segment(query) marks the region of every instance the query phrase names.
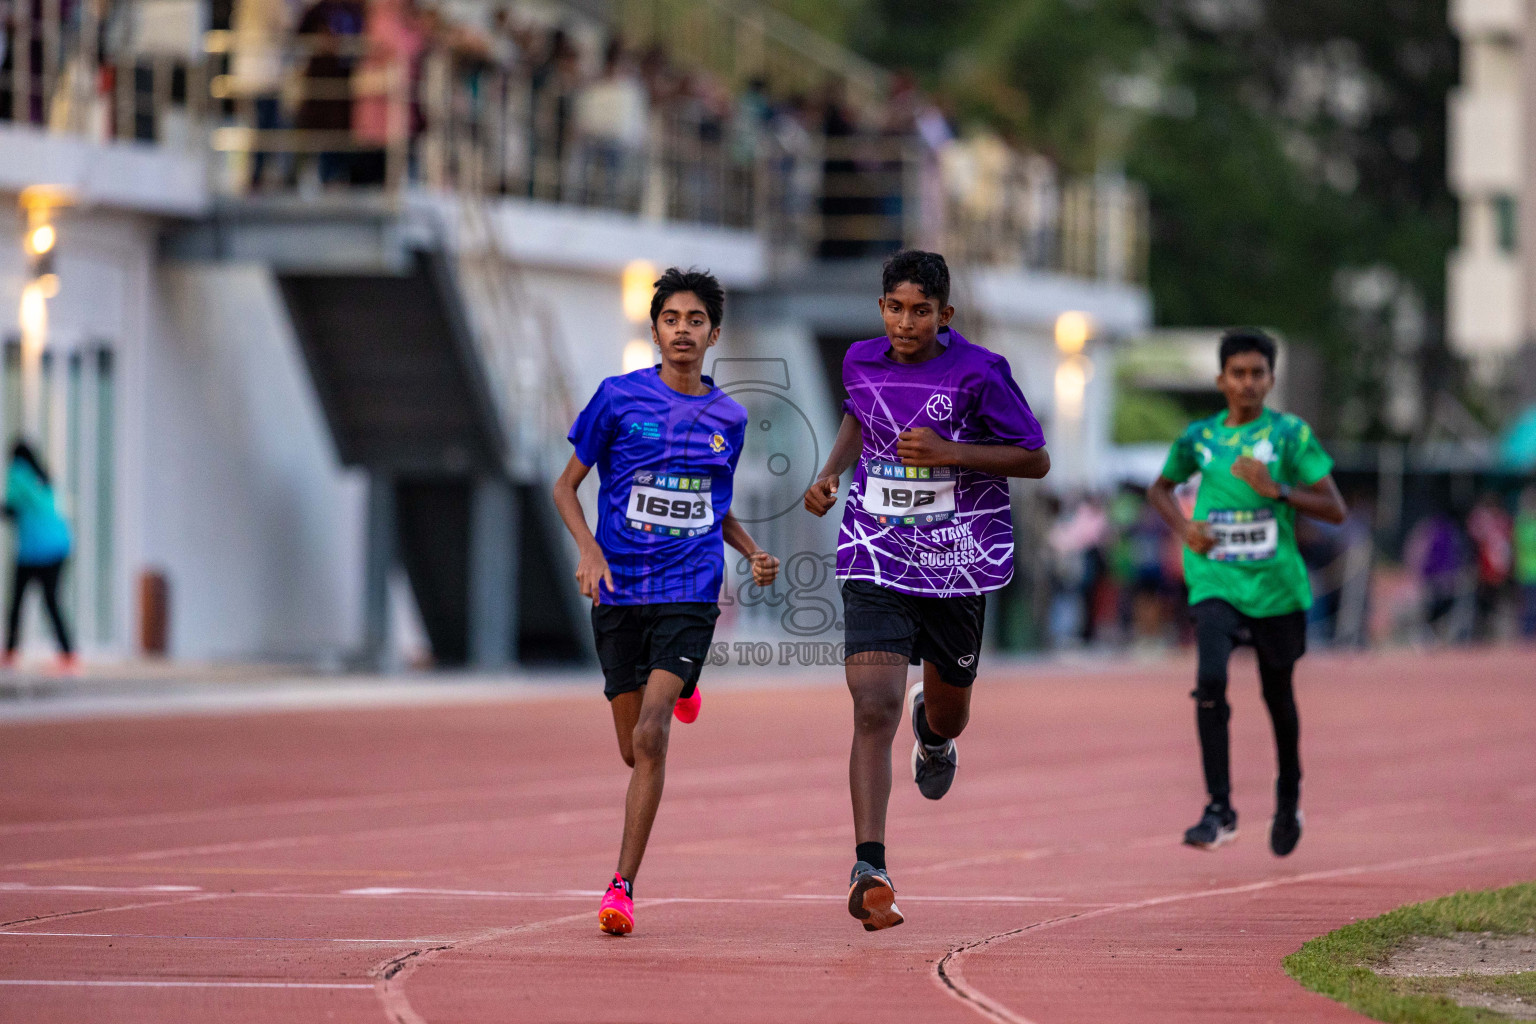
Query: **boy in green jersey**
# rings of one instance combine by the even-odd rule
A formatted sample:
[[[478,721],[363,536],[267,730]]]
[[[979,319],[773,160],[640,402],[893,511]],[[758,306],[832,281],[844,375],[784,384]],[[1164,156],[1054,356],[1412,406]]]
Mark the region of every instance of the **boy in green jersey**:
[[[1212,850],[1237,835],[1237,815],[1230,802],[1227,666],[1233,647],[1246,644],[1256,648],[1263,696],[1272,720],[1278,755],[1277,806],[1270,832],[1271,850],[1280,857],[1292,853],[1301,835],[1299,725],[1292,685],[1293,665],[1305,651],[1306,613],[1312,602],[1307,572],[1294,539],[1297,513],[1332,523],[1342,523],[1347,509],[1330,474],[1333,464],[1304,420],[1267,409],[1263,403],[1274,384],[1275,343],[1264,331],[1241,329],[1226,332],[1220,341],[1218,387],[1227,402],[1227,411],[1192,424],[1173,446],[1160,477],[1149,490],[1149,501],[1186,545],[1183,559],[1198,647],[1197,685],[1193,693],[1209,802],[1199,823],[1185,832],[1185,843]],[[1185,518],[1173,489],[1197,472],[1201,475],[1193,519]]]

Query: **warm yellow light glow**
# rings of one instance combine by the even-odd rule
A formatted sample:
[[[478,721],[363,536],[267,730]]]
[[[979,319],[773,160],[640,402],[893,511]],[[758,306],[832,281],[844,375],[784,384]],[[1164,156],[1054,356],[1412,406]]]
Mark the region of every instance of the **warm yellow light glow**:
[[[58,275],[54,273],[49,273],[38,278],[37,283],[45,298],[52,299],[58,295],[60,285]]]
[[[47,312],[45,288],[38,282],[32,282],[23,287],[19,313],[19,324],[23,337],[23,348],[29,343],[40,348],[47,329]]]
[[[1056,410],[1059,417],[1069,420],[1077,420],[1082,417],[1086,387],[1093,374],[1093,365],[1086,357],[1070,356],[1061,361],[1055,374],[1055,388]]]
[[[1059,351],[1067,355],[1075,355],[1081,353],[1092,336],[1094,326],[1087,314],[1075,311],[1066,311],[1059,315],[1055,324],[1055,342]]]
[[[626,265],[622,274],[622,299],[624,312],[627,319],[633,323],[648,322],[654,287],[658,274],[654,265],[647,260],[635,260]]]
[[[52,250],[57,240],[56,230],[51,224],[43,224],[33,229],[29,234],[28,243],[31,252],[37,255],[43,255]]]
[[[628,373],[654,365],[652,342],[636,339],[627,343],[623,351],[623,372]]]

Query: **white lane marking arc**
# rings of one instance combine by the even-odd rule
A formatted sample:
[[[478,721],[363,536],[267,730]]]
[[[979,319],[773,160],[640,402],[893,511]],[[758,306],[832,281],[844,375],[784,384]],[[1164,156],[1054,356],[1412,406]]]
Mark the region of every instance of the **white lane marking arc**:
[[[1105,906],[1084,912],[1061,916],[957,946],[935,963],[932,977],[941,990],[973,1011],[999,1024],[1037,1024],[1003,1006],[970,985],[965,979],[959,963],[971,951],[1006,942],[1025,934],[1112,914],[1211,897],[1257,892],[1294,884],[1459,862],[1469,859],[1536,849],[1536,840],[1500,846],[1487,846],[1451,853],[1404,859],[1370,865],[1357,865],[1212,889],[1172,894]]]
[[[557,890],[546,892],[444,889],[397,887],[369,887],[340,891],[337,896],[382,897],[402,896],[423,897],[501,899],[547,901],[586,899],[603,896],[603,890]],[[903,898],[916,902],[1001,904],[1052,903],[1070,903],[1077,906],[1103,906],[1118,905],[1097,901],[1080,901],[1059,897],[1030,896],[946,895],[918,895]],[[844,902],[847,898],[841,894],[800,893],[761,897],[667,897],[666,901],[672,903],[766,904],[797,901],[813,901]]]

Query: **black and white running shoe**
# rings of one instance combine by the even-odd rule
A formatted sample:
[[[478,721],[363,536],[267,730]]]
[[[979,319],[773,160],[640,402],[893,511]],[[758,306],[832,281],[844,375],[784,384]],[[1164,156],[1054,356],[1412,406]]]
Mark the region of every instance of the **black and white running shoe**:
[[[904,918],[894,902],[894,891],[886,869],[876,868],[864,861],[857,861],[852,870],[848,902],[850,914],[861,921],[866,932],[893,927],[902,923]]]
[[[916,740],[911,758],[913,777],[922,795],[930,800],[938,800],[948,792],[954,780],[958,763],[957,747],[954,740],[947,740],[938,746],[929,746],[924,742],[917,723],[920,717],[925,715],[923,685],[920,680],[908,690],[907,702]]]
[[[1270,829],[1270,847],[1275,856],[1284,857],[1292,853],[1298,844],[1302,833],[1304,820],[1300,809],[1283,807],[1277,810]]]
[[[1184,833],[1184,844],[1209,850],[1213,850],[1236,838],[1238,833],[1236,811],[1230,807],[1213,803],[1207,805],[1199,822]]]

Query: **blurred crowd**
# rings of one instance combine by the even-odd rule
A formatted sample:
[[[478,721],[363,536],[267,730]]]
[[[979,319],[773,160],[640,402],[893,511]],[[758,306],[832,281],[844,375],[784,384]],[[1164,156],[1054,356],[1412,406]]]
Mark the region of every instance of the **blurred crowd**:
[[[1415,587],[1418,616],[1414,625],[1418,638],[1451,642],[1484,641],[1505,638],[1515,633],[1528,640],[1536,638],[1536,485],[1531,485],[1513,502],[1497,494],[1484,494],[1463,517],[1441,508],[1421,518],[1409,532],[1402,561]]]
[[[175,141],[206,116],[225,128],[226,186],[234,191],[379,185],[407,180],[712,223],[771,226],[813,237],[822,257],[870,256],[906,243],[965,245],[974,259],[1135,273],[1123,256],[1094,257],[1095,236],[1063,241],[1059,228],[1071,188],[1098,189],[1139,225],[1141,196],[1122,181],[1061,187],[1053,164],[982,128],[958,137],[952,116],[905,74],[878,78],[858,68],[805,64],[797,80],[818,85],[774,90],[766,76],[732,81],[664,45],[633,46],[591,19],[553,20],[547,8],[375,0],[204,0],[149,18],[134,0],[0,0],[0,117],[93,136]],[[1134,224],[1111,234],[1134,237]]]
[[[1459,643],[1536,639],[1536,485],[1515,496],[1486,493],[1462,516],[1440,508],[1421,515],[1408,531],[1399,557],[1388,557],[1373,534],[1374,507],[1367,496],[1350,496],[1350,516],[1338,527],[1299,517],[1296,537],[1312,578],[1315,603],[1309,615],[1309,640],[1315,644],[1360,647],[1386,642]],[[1083,493],[1063,499],[1047,496],[1049,588],[1048,639],[1053,650],[1095,646],[1162,647],[1192,643],[1182,562],[1182,545],[1145,500],[1144,490],[1128,484],[1111,493]],[[1187,515],[1193,511],[1193,494],[1180,491]]]

